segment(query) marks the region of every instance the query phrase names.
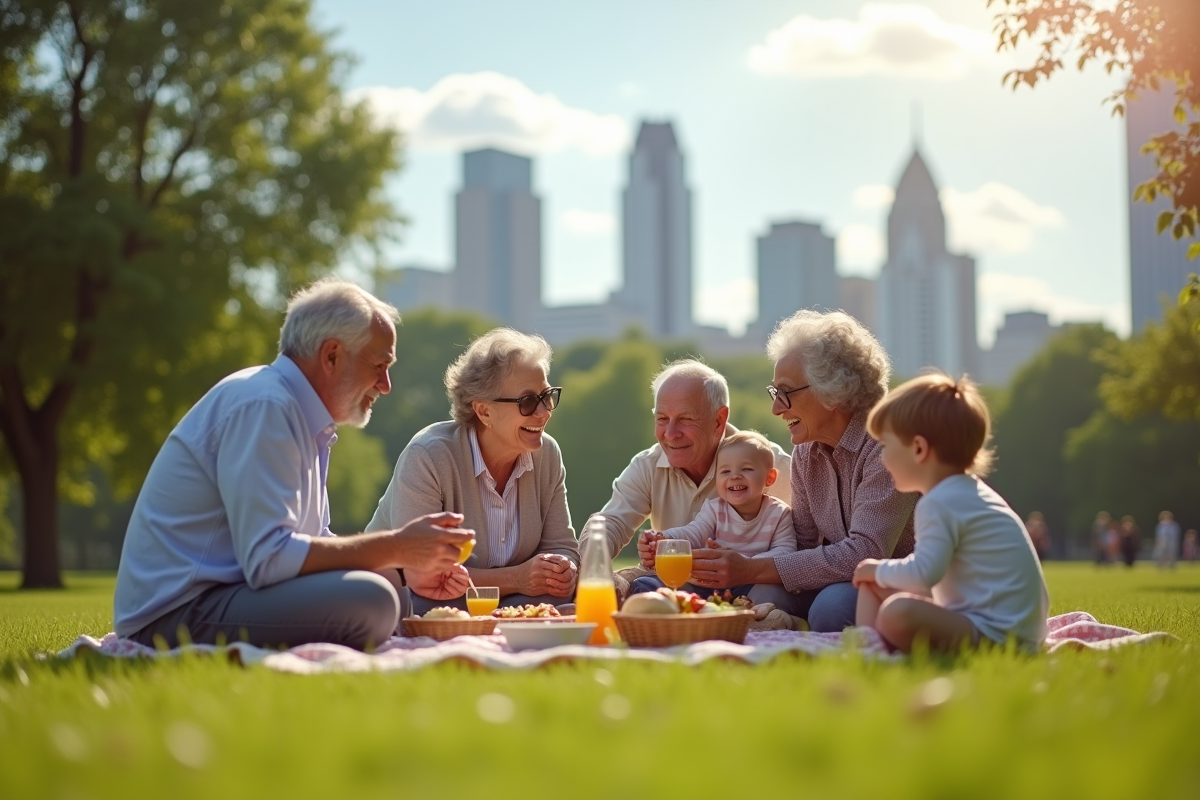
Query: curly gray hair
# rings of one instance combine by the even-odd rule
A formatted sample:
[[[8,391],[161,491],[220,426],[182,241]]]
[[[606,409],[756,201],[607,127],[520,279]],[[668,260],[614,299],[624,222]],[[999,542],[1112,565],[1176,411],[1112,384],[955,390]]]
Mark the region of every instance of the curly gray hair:
[[[697,359],[680,359],[665,365],[653,379],[651,385],[656,401],[659,390],[668,379],[675,377],[682,377],[701,381],[710,406],[710,412],[714,414],[721,408],[728,407],[730,403],[728,382],[725,377],[715,370]]]
[[[370,341],[372,323],[377,320],[390,322],[394,325],[400,321],[400,314],[393,306],[375,297],[360,287],[348,281],[332,278],[323,278],[297,291],[289,300],[285,320],[280,333],[279,352],[291,358],[309,359],[317,356],[322,344],[329,339],[338,339],[351,353],[356,353]]]
[[[887,394],[891,366],[887,353],[875,337],[858,321],[844,312],[823,312],[801,310],[779,323],[769,338],[766,348],[769,358],[775,362],[789,356],[799,356],[807,379],[818,400],[827,408],[837,408],[850,414],[869,410]]]
[[[478,418],[471,404],[476,400],[492,400],[499,394],[501,385],[518,365],[536,365],[548,375],[553,351],[549,344],[541,336],[528,334],[504,327],[494,329],[473,341],[466,350],[447,368],[444,378],[452,418],[463,425],[473,424]]]

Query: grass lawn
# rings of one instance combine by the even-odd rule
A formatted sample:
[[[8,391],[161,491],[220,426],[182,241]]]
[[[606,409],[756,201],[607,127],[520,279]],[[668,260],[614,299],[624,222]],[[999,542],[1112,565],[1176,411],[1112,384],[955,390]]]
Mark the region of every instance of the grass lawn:
[[[1110,654],[1078,653],[1031,657],[995,652],[942,661],[919,659],[897,665],[865,663],[851,655],[810,659],[789,657],[761,667],[711,663],[697,669],[660,665],[560,666],[532,673],[487,673],[449,664],[412,674],[292,676],[201,658],[143,665],[86,659],[67,664],[37,661],[29,654],[64,647],[80,633],[104,634],[111,626],[112,576],[71,575],[67,592],[14,592],[17,575],[0,575],[0,797],[480,797],[837,797],[1187,797],[1200,797],[1200,568],[1161,573],[1149,565],[1104,571],[1083,564],[1052,564],[1046,569],[1054,613],[1085,609],[1107,623],[1173,632],[1184,644],[1138,648]]]

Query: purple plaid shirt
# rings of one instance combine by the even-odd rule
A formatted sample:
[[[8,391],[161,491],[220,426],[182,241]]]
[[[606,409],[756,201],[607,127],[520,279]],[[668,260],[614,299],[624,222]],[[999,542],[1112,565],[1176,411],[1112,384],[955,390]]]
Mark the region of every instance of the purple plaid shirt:
[[[791,464],[793,520],[799,551],[773,558],[785,588],[793,593],[822,588],[834,583],[850,581],[857,563],[868,558],[901,558],[912,552],[914,543],[913,513],[919,493],[898,493],[881,460],[881,445],[865,432],[866,412],[858,413],[852,419],[835,448],[819,443],[807,443],[794,447]]]

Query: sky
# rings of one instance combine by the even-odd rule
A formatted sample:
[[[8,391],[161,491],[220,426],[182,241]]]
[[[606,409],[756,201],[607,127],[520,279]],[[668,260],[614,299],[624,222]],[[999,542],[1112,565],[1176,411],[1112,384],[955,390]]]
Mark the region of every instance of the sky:
[[[453,261],[453,196],[460,184],[462,150],[494,145],[534,158],[534,188],[543,208],[543,303],[554,305],[601,300],[621,282],[619,217],[629,148],[641,120],[671,120],[681,143],[693,197],[694,317],[739,332],[755,317],[755,239],[775,221],[798,219],[820,223],[837,241],[840,272],[874,277],[886,257],[883,235],[892,191],[917,142],[941,190],[951,249],[977,257],[979,338],[987,346],[1006,311],[1038,309],[1056,321],[1100,320],[1123,335],[1130,329],[1124,125],[1103,102],[1118,83],[1095,66],[1060,73],[1033,91],[1001,86],[1004,71],[1034,61],[1033,49],[997,55],[986,0],[928,0],[924,2],[643,0],[596,3],[466,0],[316,0],[316,24],[336,31],[333,44],[358,58],[347,82],[353,96],[371,103],[378,121],[405,131],[405,166],[387,190],[410,223],[389,254],[390,263],[448,269]]]

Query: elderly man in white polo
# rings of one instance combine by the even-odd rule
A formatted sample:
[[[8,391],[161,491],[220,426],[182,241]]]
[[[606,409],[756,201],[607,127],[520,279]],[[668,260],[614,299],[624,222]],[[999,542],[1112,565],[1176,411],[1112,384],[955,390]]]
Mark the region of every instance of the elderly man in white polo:
[[[366,425],[374,402],[391,388],[388,369],[395,360],[397,310],[350,283],[325,279],[297,293],[290,301],[280,337],[280,354],[271,365],[248,368],[225,378],[198,401],[173,430],[153,462],[134,508],[123,547],[114,601],[116,633],[147,645],[242,640],[265,647],[329,641],[361,649],[387,639],[396,628],[402,601],[408,594],[396,569],[453,571],[462,548],[475,534],[457,528],[463,516],[449,513],[425,515],[394,529],[338,539],[330,531],[326,472],[337,424]]]
[[[653,530],[659,531],[691,524],[706,501],[716,497],[715,463],[717,449],[723,437],[737,430],[729,422],[729,392],[727,380],[719,372],[697,360],[685,359],[666,365],[653,380],[656,445],[637,454],[613,484],[613,496],[600,512],[605,516],[610,548],[614,556],[632,540],[640,526],[649,518]],[[638,567],[621,570],[616,574],[617,589],[623,595],[629,591],[629,581],[652,574]],[[780,446],[772,444],[779,473],[786,476],[790,469],[790,457]],[[792,490],[787,480],[778,480],[767,492],[787,503]]]

